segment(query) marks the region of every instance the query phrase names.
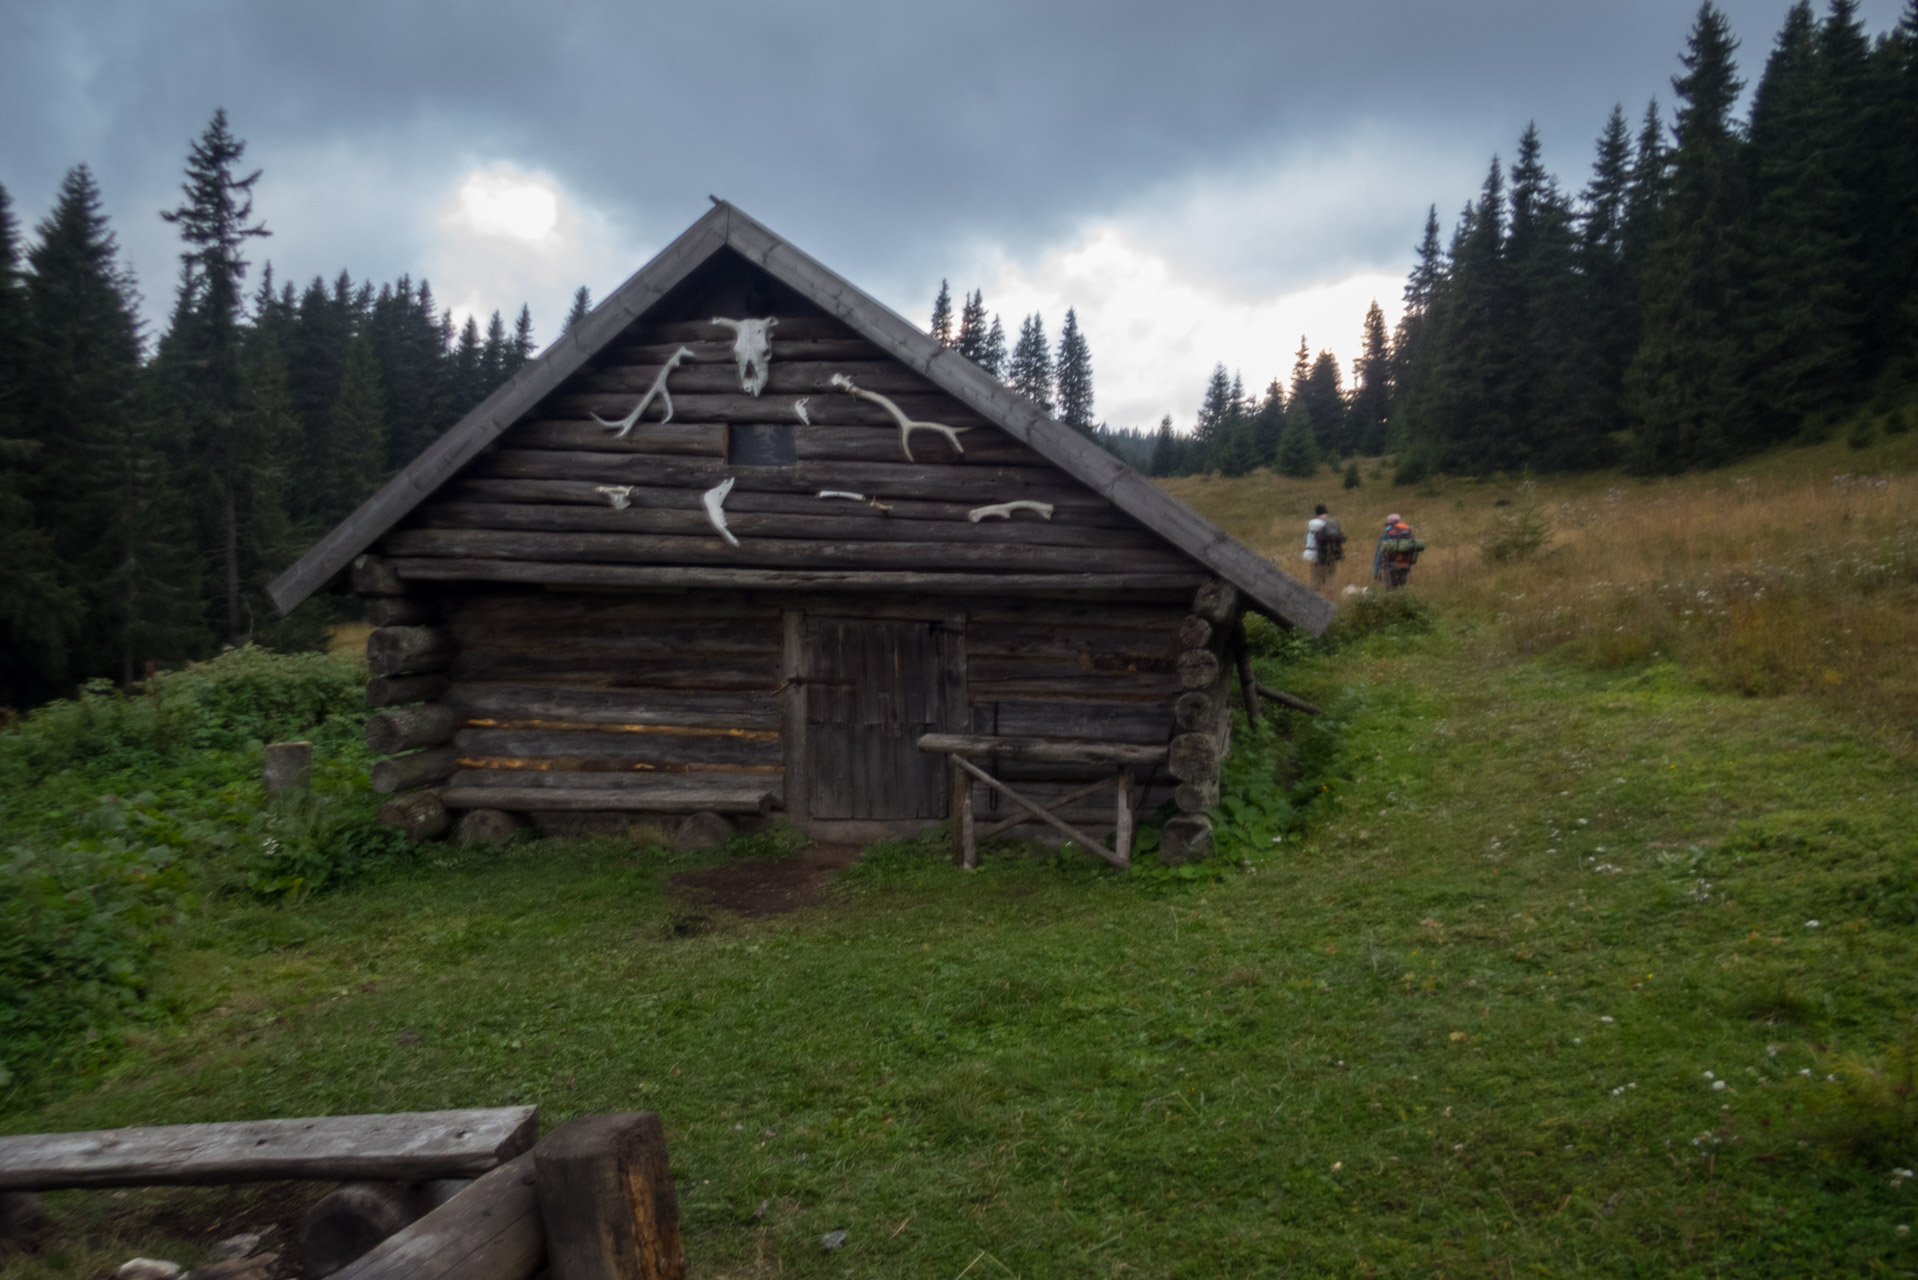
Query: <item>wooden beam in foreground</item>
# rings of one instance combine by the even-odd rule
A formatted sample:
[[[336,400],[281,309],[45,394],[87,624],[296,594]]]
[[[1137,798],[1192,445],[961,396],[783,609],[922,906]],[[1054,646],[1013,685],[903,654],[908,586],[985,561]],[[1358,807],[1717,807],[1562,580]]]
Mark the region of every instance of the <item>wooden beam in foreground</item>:
[[[335,1280],[529,1280],[544,1264],[546,1253],[546,1235],[540,1212],[533,1153],[529,1150],[487,1174],[435,1210],[411,1224],[333,1276]]]
[[[534,1154],[540,1210],[545,1224],[553,1280],[685,1280],[686,1261],[678,1227],[676,1192],[669,1172],[663,1125],[655,1112],[630,1112],[581,1116],[567,1122],[543,1139]]]
[[[71,1133],[0,1137],[0,1191],[160,1185],[198,1185],[284,1179],[413,1181],[433,1178],[476,1177],[530,1149],[539,1136],[537,1107],[522,1107],[178,1125]]]

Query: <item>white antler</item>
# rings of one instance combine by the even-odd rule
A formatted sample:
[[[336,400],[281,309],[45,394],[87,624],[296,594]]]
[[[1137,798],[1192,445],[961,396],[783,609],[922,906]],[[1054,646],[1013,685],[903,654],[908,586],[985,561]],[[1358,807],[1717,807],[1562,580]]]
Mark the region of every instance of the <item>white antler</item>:
[[[793,411],[798,421],[804,425],[812,425],[807,407],[811,397],[801,397],[794,402]]]
[[[875,497],[870,498],[866,495],[850,491],[834,490],[820,490],[816,496],[820,499],[840,499],[861,502],[882,512],[888,512],[893,509],[891,505],[881,502]]]
[[[984,506],[969,511],[968,516],[969,521],[976,524],[987,518],[1001,518],[1009,520],[1015,511],[1024,510],[1034,511],[1045,520],[1050,520],[1054,510],[1054,505],[1038,501],[1022,499]]]
[[[921,429],[932,430],[943,434],[957,453],[963,454],[963,447],[957,436],[957,431],[971,428],[955,428],[939,423],[911,420],[890,398],[857,387],[847,375],[833,374],[829,384],[852,396],[878,404],[890,414],[899,425],[901,449],[908,461],[914,461],[909,442],[910,432]]]
[[[627,485],[603,485],[595,487],[597,492],[607,497],[613,509],[618,510],[628,509],[630,502],[630,495],[635,486]]]
[[[667,385],[668,375],[684,360],[694,354],[690,348],[683,345],[667,359],[652,384],[628,415],[617,422],[609,422],[595,413],[589,415],[604,426],[616,432],[615,438],[624,437],[639,420],[647,405],[657,396],[664,402],[664,415],[660,420],[661,426],[673,418],[673,404]]]
[[[730,531],[725,521],[722,504],[735,484],[735,478],[729,476],[725,481],[704,493],[702,497],[702,502],[710,523],[729,544],[736,548],[740,545],[738,540]]]
[[[777,323],[777,318],[735,320],[721,317],[713,317],[710,323],[731,329],[735,335],[733,353],[738,365],[742,389],[756,398],[768,383],[770,362],[770,328]]]

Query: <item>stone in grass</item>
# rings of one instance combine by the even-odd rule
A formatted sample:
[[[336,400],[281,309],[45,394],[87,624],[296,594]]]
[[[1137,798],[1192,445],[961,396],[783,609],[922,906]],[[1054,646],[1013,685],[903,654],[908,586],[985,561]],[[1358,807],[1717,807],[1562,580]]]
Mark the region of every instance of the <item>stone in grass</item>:
[[[136,1257],[122,1264],[115,1272],[115,1280],[175,1280],[183,1274],[185,1268],[173,1261]]]
[[[0,1257],[13,1248],[27,1253],[37,1250],[44,1241],[50,1227],[50,1221],[40,1197],[26,1192],[0,1192]]]
[[[849,1234],[846,1229],[839,1229],[823,1235],[820,1240],[820,1246],[822,1250],[827,1251],[837,1250],[845,1245]]]
[[[263,1236],[259,1233],[242,1233],[217,1241],[209,1251],[212,1262],[221,1262],[242,1258],[254,1252],[262,1242]]]
[[[674,853],[682,854],[713,847],[723,843],[735,834],[734,824],[722,815],[711,811],[700,811],[690,815],[679,824],[675,832],[673,842]]]
[[[454,843],[464,846],[483,845],[502,846],[512,839],[521,826],[520,820],[511,813],[495,809],[476,809],[465,813],[460,819],[454,831]]]

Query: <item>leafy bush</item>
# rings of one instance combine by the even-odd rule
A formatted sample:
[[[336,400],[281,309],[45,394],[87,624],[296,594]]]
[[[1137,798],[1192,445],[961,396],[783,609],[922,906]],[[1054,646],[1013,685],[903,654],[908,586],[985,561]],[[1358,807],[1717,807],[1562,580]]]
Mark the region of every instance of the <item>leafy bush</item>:
[[[1481,543],[1481,553],[1485,562],[1493,565],[1527,561],[1537,558],[1552,540],[1553,528],[1551,519],[1534,500],[1515,512],[1500,513],[1492,529]]]
[[[136,767],[191,749],[236,750],[251,742],[309,735],[326,744],[358,736],[366,674],[363,663],[335,655],[308,653],[281,656],[250,645],[207,662],[157,676],[150,692],[126,694],[104,681],[91,682],[77,697],[40,707],[0,735],[0,788],[26,787],[59,770],[79,766],[97,773]]]
[[[1394,630],[1406,633],[1423,633],[1432,630],[1434,616],[1431,607],[1417,596],[1401,591],[1381,594],[1364,594],[1345,601],[1324,635],[1323,642],[1328,649],[1336,649],[1377,633]]]

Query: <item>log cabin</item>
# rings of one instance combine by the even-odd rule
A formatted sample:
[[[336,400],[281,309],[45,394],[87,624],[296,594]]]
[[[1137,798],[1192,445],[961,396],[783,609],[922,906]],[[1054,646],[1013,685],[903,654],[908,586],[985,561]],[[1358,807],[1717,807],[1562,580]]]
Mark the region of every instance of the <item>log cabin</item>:
[[[371,624],[368,739],[387,819],[431,837],[461,814],[526,816],[550,828],[578,815],[778,814],[820,839],[866,841],[949,821],[969,865],[978,840],[1025,822],[1124,867],[1134,821],[1172,806],[1160,847],[1170,861],[1204,854],[1230,731],[1232,677],[1254,706],[1241,622],[1247,609],[1317,635],[1333,606],[1110,455],[728,203],[715,207],[383,486],[269,587],[282,612],[342,581],[364,598]]]

